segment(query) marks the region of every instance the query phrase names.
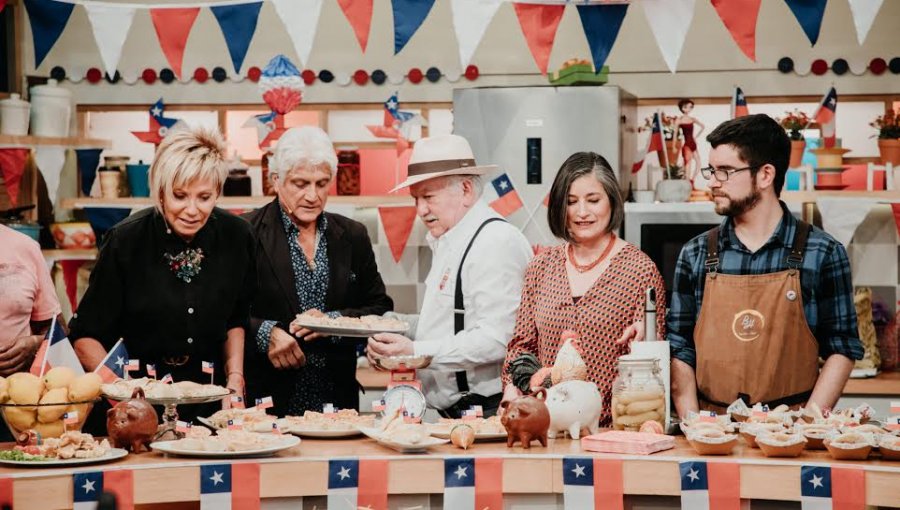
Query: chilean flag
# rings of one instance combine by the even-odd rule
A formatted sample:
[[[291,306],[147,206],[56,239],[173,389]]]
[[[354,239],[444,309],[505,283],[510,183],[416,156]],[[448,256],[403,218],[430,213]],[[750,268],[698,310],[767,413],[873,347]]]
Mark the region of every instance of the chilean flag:
[[[444,508],[464,510],[503,510],[502,482],[503,478],[502,469],[502,459],[496,458],[476,458],[453,457],[445,459],[445,475]]]
[[[658,112],[655,111],[651,125],[652,127],[650,136],[646,147],[643,151],[639,151],[632,166],[632,173],[637,173],[643,166],[644,160],[649,153],[664,150],[664,144],[662,127]]]
[[[506,173],[504,173],[491,181],[492,187],[497,194],[497,198],[489,203],[492,208],[504,217],[508,217],[523,207],[524,205],[520,197]]]
[[[740,510],[740,475],[738,463],[730,462],[717,462],[709,463],[702,461],[685,461],[679,463],[681,478],[681,510]]]
[[[837,96],[836,89],[832,86],[822,100],[814,116],[814,120],[820,124],[822,136],[824,140],[824,144],[826,148],[834,147],[836,138],[835,129],[835,121],[837,102]]]
[[[260,495],[259,490],[260,468],[258,463],[235,463],[233,464],[200,465],[200,486],[201,494],[200,498],[201,510],[260,510]]]
[[[749,111],[744,93],[740,87],[735,87],[732,99],[731,108],[731,118],[733,119],[749,115]]]
[[[133,483],[133,472],[129,470],[111,470],[104,472],[96,471],[73,474],[73,510],[93,510],[97,508],[99,497],[105,492],[115,495],[118,510],[134,510]]]
[[[124,339],[120,339],[107,354],[103,361],[94,371],[100,375],[104,383],[110,383],[125,376],[125,369],[129,356],[124,344]]]
[[[597,509],[612,510],[624,510],[622,461],[617,459],[605,459],[585,457],[563,457],[563,493],[565,510]]]
[[[329,461],[327,503],[327,508],[339,508],[355,509],[360,507],[375,510],[387,510],[387,495],[388,467],[387,460],[336,459]],[[454,507],[445,504],[446,509]]]
[[[866,487],[864,470],[855,468],[842,468],[823,466],[801,466],[801,509],[806,510],[865,510]]]
[[[31,373],[41,378],[47,369],[47,364],[51,368],[62,366],[70,367],[77,375],[83,375],[84,371],[78,358],[70,342],[61,325],[54,318],[46,336],[42,342],[35,356],[34,361],[30,369]]]

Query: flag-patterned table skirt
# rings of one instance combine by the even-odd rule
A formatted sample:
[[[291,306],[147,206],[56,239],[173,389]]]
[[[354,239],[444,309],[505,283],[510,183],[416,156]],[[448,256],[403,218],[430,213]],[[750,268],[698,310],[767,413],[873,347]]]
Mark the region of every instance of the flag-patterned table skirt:
[[[456,508],[500,508],[504,498],[550,495],[566,508],[619,508],[629,495],[670,496],[684,508],[740,509],[740,499],[803,501],[803,509],[863,509],[865,505],[900,506],[900,462],[872,460],[865,462],[833,462],[825,452],[807,452],[797,459],[767,459],[758,451],[738,445],[733,456],[698,458],[683,438],[678,438],[675,449],[645,457],[594,454],[581,450],[578,442],[552,439],[548,448],[506,448],[505,443],[478,443],[466,452],[447,445],[432,449],[428,455],[399,455],[367,439],[332,441],[304,439],[299,446],[270,458],[226,461],[168,457],[155,453],[134,454],[119,462],[78,468],[48,469],[0,469],[0,506],[12,499],[16,510],[55,508],[93,508],[91,496],[99,488],[114,490],[135,504],[202,501],[202,508],[260,509],[259,499],[317,496],[328,500],[328,508],[386,508],[389,495],[440,494]]]

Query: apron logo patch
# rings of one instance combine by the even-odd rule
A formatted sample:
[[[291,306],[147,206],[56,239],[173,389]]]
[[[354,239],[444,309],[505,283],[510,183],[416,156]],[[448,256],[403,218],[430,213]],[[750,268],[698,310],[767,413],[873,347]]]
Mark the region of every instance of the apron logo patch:
[[[759,311],[748,309],[736,313],[732,325],[732,330],[735,337],[741,341],[748,342],[756,340],[761,334],[765,326],[765,317]]]

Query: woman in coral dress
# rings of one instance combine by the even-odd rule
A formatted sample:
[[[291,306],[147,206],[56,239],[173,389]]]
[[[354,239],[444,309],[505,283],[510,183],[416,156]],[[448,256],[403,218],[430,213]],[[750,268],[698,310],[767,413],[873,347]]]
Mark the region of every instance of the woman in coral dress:
[[[693,185],[696,174],[701,167],[701,162],[697,149],[696,138],[700,137],[705,127],[700,121],[690,115],[694,108],[694,102],[690,99],[681,99],[678,104],[678,108],[683,114],[677,118],[677,123],[681,130],[684,140],[682,148],[682,155],[685,174],[690,180]],[[694,127],[695,123],[699,128],[695,136],[694,132]]]

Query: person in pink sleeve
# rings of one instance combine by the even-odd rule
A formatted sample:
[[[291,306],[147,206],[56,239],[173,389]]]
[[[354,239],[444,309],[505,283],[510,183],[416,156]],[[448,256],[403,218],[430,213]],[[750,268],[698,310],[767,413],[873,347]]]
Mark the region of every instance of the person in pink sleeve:
[[[33,358],[54,318],[60,315],[61,308],[50,274],[38,244],[27,236],[0,224],[0,376],[7,376],[13,373],[28,370]]]

